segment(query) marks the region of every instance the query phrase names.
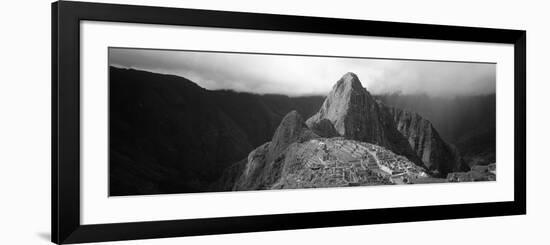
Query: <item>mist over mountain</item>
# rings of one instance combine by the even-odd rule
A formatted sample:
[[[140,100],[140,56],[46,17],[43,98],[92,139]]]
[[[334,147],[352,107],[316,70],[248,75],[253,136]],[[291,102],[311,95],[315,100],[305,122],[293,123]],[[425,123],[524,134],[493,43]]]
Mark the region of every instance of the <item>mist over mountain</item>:
[[[444,178],[448,172],[468,170],[459,160],[463,157],[469,165],[494,163],[494,150],[490,136],[482,133],[492,131],[467,124],[453,124],[444,120],[450,113],[426,102],[411,103],[397,95],[385,96],[372,96],[353,73],[346,74],[334,84],[333,89],[327,96],[290,97],[283,95],[264,95],[223,90],[208,90],[183,77],[129,69],[110,67],[109,96],[109,161],[110,195],[128,195],[182,193],[213,191],[383,184],[446,180],[429,178],[437,171]],[[440,124],[447,125],[446,130],[459,136],[453,143],[440,137],[439,126],[422,113],[432,116]],[[466,115],[468,110],[477,110],[476,103],[462,101],[457,105],[449,102],[448,106]],[[392,174],[405,172],[409,173],[398,181]],[[341,179],[334,179],[334,174],[344,169]],[[482,112],[473,112],[474,117],[483,118]],[[333,160],[345,165],[331,165]]]
[[[406,94],[394,93],[392,94],[375,95],[375,97],[386,105],[410,111],[417,113],[431,122],[439,132],[444,139],[452,143],[457,143],[462,139],[473,132],[482,132],[494,130],[496,121],[496,94],[491,94],[481,95],[442,97],[429,96],[424,94]]]
[[[376,95],[375,97],[386,105],[405,110],[417,113],[432,123],[444,140],[457,147],[461,154],[469,165],[484,164],[495,162],[496,139],[496,94],[444,97],[437,97],[425,95],[410,95],[395,93],[394,94]]]
[[[184,77],[193,81],[201,87],[211,90],[229,89],[242,92],[264,94],[283,94],[295,96],[327,94],[338,79],[347,72],[352,72],[360,78],[364,86],[373,94],[390,93],[398,91],[408,94],[427,94],[431,96],[446,96],[495,93],[496,63],[462,62],[447,62],[423,60],[383,59],[371,58],[287,55],[248,53],[196,51],[123,48],[109,48],[109,64],[120,67],[133,68],[157,73],[172,74]]]

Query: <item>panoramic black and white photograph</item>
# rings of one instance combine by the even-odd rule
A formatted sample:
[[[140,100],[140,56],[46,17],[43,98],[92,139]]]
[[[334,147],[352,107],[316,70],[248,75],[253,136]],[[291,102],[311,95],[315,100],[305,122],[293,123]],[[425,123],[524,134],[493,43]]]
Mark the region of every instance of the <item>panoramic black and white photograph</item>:
[[[110,47],[109,51],[109,196],[116,196],[210,192],[349,187],[362,188],[384,185],[438,184],[496,180],[496,63],[417,60],[282,54],[241,53],[217,51],[144,49]]]

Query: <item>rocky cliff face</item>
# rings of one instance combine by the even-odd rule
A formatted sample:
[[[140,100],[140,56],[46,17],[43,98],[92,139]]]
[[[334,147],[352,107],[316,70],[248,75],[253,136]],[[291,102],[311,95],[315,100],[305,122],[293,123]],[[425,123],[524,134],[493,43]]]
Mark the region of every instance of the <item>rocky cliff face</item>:
[[[410,147],[407,140],[396,128],[392,116],[384,105],[377,103],[371,95],[361,84],[357,76],[352,73],[347,73],[335,84],[318,112],[307,120],[306,124],[323,137],[333,137],[334,132],[327,123],[331,124],[338,135],[346,138],[370,143],[382,146],[398,154],[403,155],[419,165],[424,165],[420,159]]]
[[[429,168],[430,170],[439,172],[442,176],[446,176],[447,173],[457,171],[466,171],[468,168],[455,149],[444,141],[433,126],[430,121],[426,120],[416,113],[394,108],[389,108],[398,131],[407,138],[410,146],[421,159],[425,166]]]
[[[269,145],[269,158],[272,160],[282,153],[289,145],[295,142],[302,142],[306,140],[319,137],[312,131],[307,127],[304,120],[300,114],[296,111],[290,111],[282,120],[280,124],[275,132],[271,141]]]

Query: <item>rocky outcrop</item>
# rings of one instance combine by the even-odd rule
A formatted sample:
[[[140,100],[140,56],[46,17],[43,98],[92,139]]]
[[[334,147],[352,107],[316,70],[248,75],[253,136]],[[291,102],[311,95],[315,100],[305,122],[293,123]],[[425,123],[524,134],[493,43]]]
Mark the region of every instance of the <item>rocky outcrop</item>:
[[[423,118],[416,113],[394,108],[389,108],[389,110],[393,116],[393,120],[399,132],[407,138],[410,146],[421,159],[425,166],[429,168],[430,170],[439,172],[441,176],[446,176],[448,172],[461,171],[467,171],[468,167],[461,158],[456,149],[444,141],[433,126],[431,122]]]
[[[275,132],[271,141],[255,149],[249,154],[243,171],[233,187],[234,190],[267,189],[280,178],[284,160],[288,149],[291,145],[319,137],[313,131],[308,128],[300,114],[293,110],[285,116]]]
[[[419,165],[424,165],[420,159],[410,147],[407,140],[396,128],[392,116],[384,105],[377,103],[370,93],[362,86],[357,76],[353,73],[346,73],[333,87],[320,109],[317,113],[307,120],[306,124],[311,128],[316,129],[323,128],[331,128],[326,125],[329,121],[338,135],[346,138],[370,143],[382,146],[400,155],[402,155]],[[324,137],[333,137],[333,133],[328,130],[315,130]],[[323,134],[326,131],[330,133]]]
[[[302,142],[310,139],[319,137],[311,130],[307,127],[304,120],[299,113],[295,111],[290,111],[282,120],[280,124],[275,132],[271,141],[269,145],[269,159],[272,160],[279,155],[291,144],[295,142]]]

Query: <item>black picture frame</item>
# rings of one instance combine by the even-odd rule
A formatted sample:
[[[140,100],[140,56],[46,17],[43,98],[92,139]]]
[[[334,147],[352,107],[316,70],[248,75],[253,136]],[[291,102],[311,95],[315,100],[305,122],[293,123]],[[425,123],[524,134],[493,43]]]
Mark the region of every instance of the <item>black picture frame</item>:
[[[280,15],[169,8],[61,1],[52,3],[52,146],[51,173],[52,177],[51,222],[52,242],[60,244],[201,235],[326,227],[434,220],[526,214],[526,31],[518,30],[497,29],[375,21]],[[233,217],[85,225],[80,222],[80,45],[80,22],[86,20],[116,22],[193,26],[294,32],[373,36],[514,44],[514,97],[515,121],[514,197],[514,201],[500,202],[356,210]]]

